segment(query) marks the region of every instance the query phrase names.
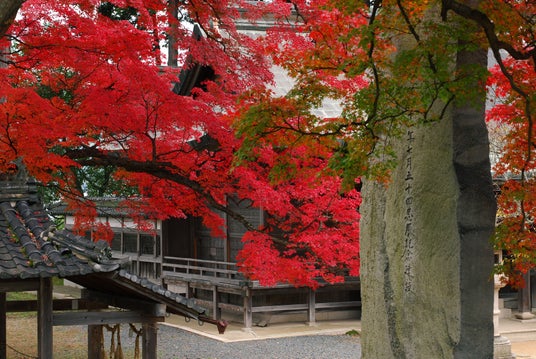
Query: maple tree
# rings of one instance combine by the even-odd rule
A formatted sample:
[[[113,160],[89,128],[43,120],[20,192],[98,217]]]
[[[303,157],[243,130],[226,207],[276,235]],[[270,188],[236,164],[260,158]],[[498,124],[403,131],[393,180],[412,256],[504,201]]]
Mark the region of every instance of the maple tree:
[[[394,159],[389,148],[381,148],[378,133],[396,134],[398,127],[434,120],[431,106],[440,100],[449,105],[458,96],[474,96],[464,86],[463,75],[453,80],[448,69],[448,55],[460,46],[451,39],[459,35],[455,29],[435,23],[425,39],[418,34],[418,27],[431,25],[422,19],[433,2],[373,2],[354,5],[344,2],[318,1],[270,2],[262,5],[250,2],[180,3],[180,11],[162,1],[117,1],[115,9],[134,9],[131,21],[116,19],[98,1],[60,2],[52,4],[27,1],[22,16],[7,34],[11,49],[3,76],[4,115],[4,169],[16,157],[22,157],[31,173],[44,183],[56,183],[63,191],[81,194],[75,169],[92,166],[114,168],[115,179],[136,187],[147,200],[145,209],[158,202],[162,216],[205,215],[207,224],[216,230],[221,224],[209,207],[225,210],[224,195],[233,192],[249,198],[262,181],[263,191],[281,191],[292,182],[289,175],[304,171],[301,180],[309,180],[307,170],[325,168],[324,173],[342,171],[347,189],[359,175],[386,177]],[[509,55],[495,69],[489,82],[504,101],[489,112],[491,119],[511,124],[505,151],[496,173],[513,175],[503,186],[500,202],[504,216],[497,232],[500,246],[512,252],[509,275],[525,271],[534,264],[532,177],[532,124],[534,77],[534,5],[529,1],[488,1],[477,10],[457,1],[437,1],[437,10],[444,18],[451,13],[475,22],[484,32],[468,44],[488,44],[498,60],[501,50]],[[197,62],[213,68],[219,80],[206,82],[207,91],[195,91],[194,97],[178,97],[167,91],[178,75],[174,69],[161,67],[160,43],[170,39]],[[262,15],[261,10],[273,13],[278,23],[261,44],[237,32],[233,25],[241,7],[254,16]],[[274,98],[266,86],[270,81],[269,65],[263,55],[268,55],[274,63],[285,68],[296,81],[295,89],[284,98]],[[398,29],[411,33],[420,46],[390,62],[389,57],[396,50],[395,35],[380,37],[382,29]],[[342,116],[334,120],[311,115],[326,97],[341,101]],[[217,151],[193,151],[190,141],[208,132],[220,145]],[[4,2],[1,11],[5,31],[22,1]],[[206,42],[194,39],[187,25],[196,21],[207,33]],[[232,133],[235,110],[243,115],[235,129],[246,139],[239,142]],[[316,152],[323,152],[316,164],[299,158]],[[261,204],[270,211],[283,211],[281,201],[274,205]],[[233,152],[239,149],[240,163],[234,168]],[[188,152],[176,168],[171,159]],[[225,29],[225,35],[212,25],[215,18]],[[271,246],[269,236],[263,245]],[[241,97],[240,109],[235,103]]]
[[[216,211],[224,211],[247,228],[240,260],[243,270],[266,285],[281,282],[317,287],[319,278],[333,282],[358,273],[358,216],[359,196],[355,190],[342,193],[342,182],[336,171],[327,169],[331,151],[320,142],[312,155],[299,146],[260,148],[255,162],[237,162],[234,155],[242,143],[232,128],[240,97],[264,87],[271,81],[270,65],[256,40],[237,32],[234,22],[245,8],[254,16],[258,8],[249,2],[229,1],[190,2],[150,0],[126,1],[37,1],[27,0],[3,40],[5,68],[0,71],[0,91],[2,114],[0,122],[1,171],[13,171],[13,162],[21,159],[29,173],[45,185],[56,188],[78,216],[78,230],[90,228],[109,238],[110,231],[94,222],[96,207],[85,195],[93,193],[122,195],[133,216],[143,225],[142,214],[161,218],[199,216],[215,235],[221,235],[225,223]],[[180,70],[197,64],[211,68],[214,74],[187,96],[179,96],[171,90],[177,84]],[[226,206],[229,194],[248,200],[268,213],[267,224],[259,229]],[[166,46],[173,47],[171,62],[176,61],[180,66],[163,66],[163,53]],[[192,36],[192,23],[201,27],[206,37]],[[274,158],[285,155],[287,165],[283,170]],[[107,185],[105,190],[92,192],[101,181]],[[296,174],[292,176],[273,176],[277,171]],[[326,176],[316,175],[325,169]]]
[[[458,201],[454,211],[453,235],[431,230],[438,214],[419,217],[423,223],[412,248],[402,226],[381,224],[389,221],[387,206],[404,212],[403,197],[389,192],[390,197],[364,192],[385,206],[364,205],[372,219],[362,222],[374,228],[361,227],[369,237],[361,238],[369,256],[362,255],[366,276],[362,276],[363,326],[363,357],[493,357],[492,312],[492,284],[489,280],[492,268],[491,236],[495,211],[483,111],[488,73],[485,62],[488,47],[499,65],[491,74],[490,85],[496,87],[505,102],[490,112],[490,118],[514,124],[495,174],[502,169],[521,178],[503,185],[499,204],[504,215],[495,239],[497,247],[511,253],[512,263],[497,267],[515,281],[519,270],[525,271],[534,264],[534,230],[532,222],[533,192],[526,175],[532,164],[534,80],[536,53],[534,38],[535,3],[531,1],[358,1],[294,1],[286,14],[280,10],[281,26],[268,34],[266,48],[276,64],[285,68],[295,79],[297,86],[283,98],[275,98],[270,92],[258,94],[244,110],[243,121],[237,128],[247,139],[241,149],[245,157],[275,143],[288,146],[287,137],[294,143],[313,149],[316,143],[326,143],[333,150],[330,167],[342,171],[347,186],[358,176],[388,182],[391,169],[401,175],[397,156],[407,159],[390,144],[400,144],[409,128],[433,123],[450,124],[454,135],[451,142],[452,156],[436,168],[454,168],[454,179],[458,189],[450,194]],[[312,114],[326,99],[337,99],[342,105],[342,116],[326,120]],[[433,279],[440,279],[426,255],[432,255],[457,280],[434,287]],[[448,308],[436,305],[445,295],[450,297],[449,285],[453,291],[451,300],[460,304],[450,312]],[[438,256],[430,248],[440,251],[441,245],[430,244],[436,234],[438,241],[448,242],[452,251]],[[300,25],[282,29],[290,16],[300,18]],[[412,277],[411,269],[420,267],[419,275]],[[383,190],[378,186],[365,186],[365,190]],[[435,324],[427,323],[428,317],[436,319]],[[442,261],[447,257],[459,262]],[[444,316],[434,317],[439,310]],[[398,182],[398,190],[405,188]]]
[[[502,219],[497,231],[498,245],[513,254],[509,274],[525,271],[534,264],[533,133],[536,5],[531,0],[458,1],[452,0],[404,1],[303,0],[258,2],[236,1],[172,2],[180,11],[159,0],[112,1],[117,7],[137,9],[131,21],[115,20],[98,12],[100,1],[56,1],[52,4],[28,0],[20,19],[8,31],[12,51],[2,74],[2,132],[3,170],[13,159],[22,157],[31,174],[45,183],[55,183],[67,193],[80,193],[73,168],[112,166],[115,179],[136,188],[144,201],[131,201],[133,207],[144,212],[157,210],[159,216],[197,215],[216,232],[223,225],[212,209],[222,210],[242,221],[248,230],[241,259],[244,269],[269,284],[280,280],[314,286],[317,275],[333,281],[346,266],[358,274],[358,243],[356,178],[361,176],[387,181],[397,156],[383,139],[402,135],[406,128],[439,120],[452,105],[469,103],[484,95],[486,80],[502,101],[489,112],[489,119],[509,124],[509,135],[495,174],[514,176],[503,185],[500,200]],[[196,63],[212,67],[215,75],[189,96],[178,97],[169,91],[178,76],[174,69],[160,67],[160,42],[171,39],[170,44],[179,48],[179,64],[188,53]],[[225,196],[233,192],[269,212],[266,228],[255,228],[225,207]],[[237,32],[233,21],[245,13],[254,18],[269,13],[275,24],[263,38],[251,39]],[[457,54],[490,48],[498,66],[490,73],[469,61],[452,66]],[[285,69],[296,84],[285,96],[276,96],[270,83],[272,63]],[[326,100],[339,101],[342,113],[334,119],[315,114]],[[197,22],[208,36],[200,41],[192,37],[188,23]],[[207,133],[218,146],[194,146]],[[277,273],[266,269],[281,268]]]
[[[536,5],[531,1],[498,0],[481,2],[441,1],[374,1],[359,3],[327,0],[314,2],[294,1],[289,8],[278,2],[280,27],[268,32],[265,48],[276,64],[285,68],[296,81],[295,87],[283,99],[264,94],[255,96],[239,128],[248,140],[240,151],[256,150],[266,142],[286,145],[288,139],[280,133],[292,134],[292,142],[314,147],[317,142],[328,142],[328,138],[336,138],[340,143],[332,143],[331,167],[342,170],[347,184],[361,176],[387,181],[391,170],[396,163],[396,153],[383,141],[387,137],[400,137],[405,128],[439,120],[452,104],[472,101],[487,92],[495,98],[495,104],[488,112],[488,121],[507,124],[507,134],[502,142],[493,173],[501,187],[499,198],[499,223],[494,239],[496,248],[505,250],[509,254],[497,271],[506,275],[512,284],[523,285],[521,275],[536,265],[535,197],[533,127],[536,59],[535,28]],[[477,64],[468,63],[451,72],[454,53],[489,48],[496,65],[488,72]],[[342,115],[335,119],[322,119],[310,113],[326,99],[338,99],[342,106]],[[290,18],[298,18],[300,25],[281,30]],[[414,45],[402,50],[400,46],[410,38]],[[483,85],[477,87],[471,85],[474,78]]]

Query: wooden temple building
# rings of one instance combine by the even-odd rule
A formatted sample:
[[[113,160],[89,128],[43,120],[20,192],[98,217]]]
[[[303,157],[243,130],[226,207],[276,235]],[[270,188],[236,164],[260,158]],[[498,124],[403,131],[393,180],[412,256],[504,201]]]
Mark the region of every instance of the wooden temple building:
[[[130,272],[149,279],[185,296],[199,305],[210,309],[212,320],[242,320],[245,329],[261,322],[268,324],[276,314],[292,314],[299,319],[314,325],[316,319],[358,317],[360,313],[360,291],[359,278],[347,277],[344,283],[322,285],[316,292],[308,288],[297,288],[292,285],[280,284],[273,287],[264,287],[257,281],[249,279],[242,274],[235,258],[242,245],[241,239],[246,229],[238,222],[229,216],[224,217],[227,224],[225,236],[221,238],[212,237],[209,230],[203,227],[199,218],[173,219],[153,221],[153,230],[149,232],[141,231],[119,206],[120,201],[116,199],[97,199],[100,222],[109,224],[114,232],[111,249],[114,258],[128,259],[126,266]],[[264,217],[262,209],[249,206],[247,201],[238,202],[229,197],[228,206],[249,220],[252,224],[260,224]],[[62,205],[50,211],[58,215],[64,215],[67,229],[74,225],[73,217]],[[86,237],[91,238],[91,232]]]

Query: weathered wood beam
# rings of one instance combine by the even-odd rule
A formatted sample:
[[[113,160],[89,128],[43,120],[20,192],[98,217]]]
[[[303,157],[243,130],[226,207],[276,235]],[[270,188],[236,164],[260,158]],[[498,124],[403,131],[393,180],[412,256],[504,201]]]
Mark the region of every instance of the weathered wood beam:
[[[234,304],[219,302],[218,307],[222,310],[236,312],[243,312],[243,305]],[[212,301],[208,300],[206,300],[196,299],[196,304],[201,305],[199,306],[207,308],[212,305]]]
[[[108,306],[104,304],[100,303],[95,303],[85,299],[53,299],[53,310],[57,311],[72,310],[102,309],[106,309]],[[24,312],[37,311],[38,307],[37,300],[19,300],[17,301],[7,301],[6,306],[6,312]]]
[[[340,302],[334,302],[316,303],[316,309],[335,308],[352,308],[352,307],[356,308],[361,307],[361,301],[344,301]]]
[[[247,288],[243,299],[244,301],[244,324],[246,329],[251,329],[252,325],[253,315],[253,309],[252,292],[250,288]]]
[[[162,317],[166,315],[166,305],[164,304],[143,300],[136,298],[114,295],[88,290],[82,290],[82,298],[92,302],[97,302],[104,303],[111,306],[142,312],[147,315],[157,317]]]
[[[213,286],[212,291],[213,297],[212,301],[213,319],[215,320],[219,320],[221,316],[221,312],[219,306],[219,293],[218,288],[217,286]]]
[[[66,326],[75,325],[101,325],[108,324],[131,323],[144,323],[154,321],[162,322],[166,319],[163,317],[155,317],[142,314],[138,312],[130,311],[93,311],[91,312],[68,312],[54,313],[52,317],[52,322],[54,326],[68,325]]]
[[[35,291],[39,290],[40,286],[40,282],[38,279],[32,280],[15,281],[11,282],[7,281],[3,282],[0,282],[0,292],[10,292],[31,291]]]
[[[280,305],[264,306],[255,306],[251,308],[252,313],[253,312],[266,312],[287,311],[296,311],[300,310],[303,311],[308,309],[309,308],[307,303],[299,303],[297,304]]]

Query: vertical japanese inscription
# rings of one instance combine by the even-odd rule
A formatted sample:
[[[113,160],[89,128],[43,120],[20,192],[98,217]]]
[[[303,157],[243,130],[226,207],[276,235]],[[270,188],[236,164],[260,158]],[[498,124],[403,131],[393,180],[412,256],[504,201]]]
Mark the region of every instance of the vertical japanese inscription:
[[[414,132],[408,129],[406,138],[407,142],[405,161],[403,165],[405,174],[404,183],[404,208],[405,212],[404,219],[404,241],[405,239],[403,261],[404,265],[404,291],[409,292],[413,291],[414,275],[413,265],[415,253],[415,234],[414,221],[415,217],[414,208],[414,201],[413,190],[414,182],[412,157],[413,159]]]

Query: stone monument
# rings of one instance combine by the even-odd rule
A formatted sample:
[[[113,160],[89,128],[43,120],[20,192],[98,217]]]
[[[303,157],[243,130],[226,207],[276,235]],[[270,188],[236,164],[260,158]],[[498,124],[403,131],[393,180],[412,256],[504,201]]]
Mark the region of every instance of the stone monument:
[[[478,104],[452,106],[440,121],[407,129],[403,136],[391,140],[398,156],[397,166],[392,174],[391,182],[386,185],[370,181],[364,181],[361,227],[362,332],[363,359],[446,358],[493,358],[493,300],[494,286],[492,274],[494,258],[490,238],[494,228],[496,207],[490,171],[488,138],[484,118],[484,95],[482,101]],[[470,53],[459,53],[457,61],[485,64],[488,58],[484,50]]]

